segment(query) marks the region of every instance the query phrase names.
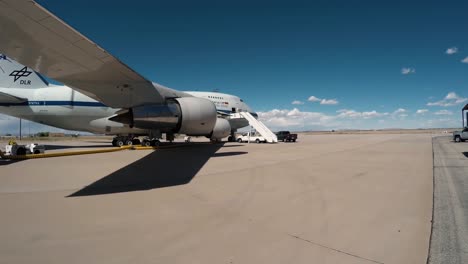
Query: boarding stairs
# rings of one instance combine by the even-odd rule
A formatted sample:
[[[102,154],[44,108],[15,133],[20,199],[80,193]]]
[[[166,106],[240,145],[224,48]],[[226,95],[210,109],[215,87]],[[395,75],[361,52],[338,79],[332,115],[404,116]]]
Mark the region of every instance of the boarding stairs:
[[[253,126],[258,133],[263,137],[264,137],[266,141],[270,143],[274,143],[278,142],[277,137],[271,130],[260,121],[253,117],[249,112],[245,112],[241,111],[243,112],[239,112],[240,116],[241,116],[247,120],[251,126]]]

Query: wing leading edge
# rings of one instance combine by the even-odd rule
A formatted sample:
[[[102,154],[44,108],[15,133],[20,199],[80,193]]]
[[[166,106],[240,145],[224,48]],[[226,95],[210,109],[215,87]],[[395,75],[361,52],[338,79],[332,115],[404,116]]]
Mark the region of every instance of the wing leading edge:
[[[163,103],[167,97],[176,97],[187,96],[186,94],[151,82],[146,79],[54,15],[33,1],[25,0],[0,0],[0,31],[3,35],[0,39],[0,51],[6,54],[22,64],[26,65],[38,72],[43,74],[87,95],[111,107],[120,108],[126,108],[149,103]]]

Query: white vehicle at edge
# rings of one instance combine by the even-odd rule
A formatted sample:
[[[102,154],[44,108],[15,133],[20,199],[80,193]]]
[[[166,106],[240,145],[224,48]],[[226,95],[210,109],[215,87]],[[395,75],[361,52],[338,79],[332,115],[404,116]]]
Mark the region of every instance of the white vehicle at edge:
[[[203,136],[217,142],[230,135],[230,140],[234,140],[237,129],[248,126],[250,122],[244,118],[231,118],[232,113],[249,112],[254,118],[258,117],[243,100],[236,96],[222,93],[210,92],[186,92],[172,89],[148,80],[34,1],[26,0],[3,0],[0,10],[0,31],[4,37],[0,38],[0,113],[68,130],[114,135],[113,145],[137,144],[141,143],[137,136],[147,136],[145,143],[157,144],[164,133],[169,140],[173,139],[175,134],[183,134],[189,136]],[[50,84],[43,78],[41,74],[64,84],[59,86]]]
[[[37,154],[41,154],[45,153],[45,146],[36,143],[32,143],[27,145],[19,145],[15,142],[7,145],[6,144],[5,150],[5,154],[7,155],[11,155],[15,156],[16,155]]]
[[[245,142],[266,143],[267,142],[266,139],[256,132],[251,134],[250,132],[247,132],[237,136],[236,140],[240,143]]]

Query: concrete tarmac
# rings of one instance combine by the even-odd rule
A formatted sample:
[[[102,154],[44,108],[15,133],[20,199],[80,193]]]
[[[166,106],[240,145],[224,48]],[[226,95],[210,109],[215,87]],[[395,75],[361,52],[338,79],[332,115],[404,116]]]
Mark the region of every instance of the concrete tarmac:
[[[429,263],[468,263],[468,143],[454,143],[451,137],[438,137],[433,139],[434,161],[434,216]]]
[[[261,263],[425,263],[427,258],[432,216],[432,152],[431,135],[378,134],[373,135],[300,135],[299,143],[258,144],[229,143],[216,145],[208,144],[154,151],[131,151],[0,163],[0,263]]]

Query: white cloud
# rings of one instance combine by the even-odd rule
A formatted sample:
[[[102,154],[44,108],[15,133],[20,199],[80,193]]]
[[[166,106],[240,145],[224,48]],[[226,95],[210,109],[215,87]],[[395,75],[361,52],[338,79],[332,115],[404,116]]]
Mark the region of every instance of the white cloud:
[[[339,118],[349,118],[354,119],[358,118],[367,119],[378,117],[380,117],[388,115],[388,113],[381,113],[374,110],[372,111],[364,112],[360,112],[353,110],[345,109],[342,109],[337,111],[337,113],[340,113],[336,116]]]
[[[291,103],[294,105],[303,105],[304,103],[304,102],[297,100],[295,100]]]
[[[414,74],[416,72],[414,68],[402,68],[401,70],[401,74],[406,75],[410,74]]]
[[[337,105],[339,102],[335,99],[322,99],[320,103],[322,105]]]
[[[332,113],[312,112],[302,111],[296,108],[291,109],[275,109],[263,112],[258,112],[259,119],[267,126],[274,131],[283,130],[299,131],[343,129],[372,129],[395,128],[421,128],[444,127],[453,127],[460,122],[454,120],[453,115],[429,115],[413,117],[407,109],[399,108],[392,112],[379,112],[375,110],[367,111],[358,111],[351,109],[342,109]],[[429,120],[431,116],[434,120]],[[428,109],[419,109],[423,111]]]
[[[468,98],[464,98],[459,96],[454,92],[449,92],[445,98],[439,101],[426,103],[429,106],[443,106],[441,107],[453,106],[464,103],[464,102],[468,101]]]
[[[407,110],[403,108],[400,108],[396,110],[391,114],[392,118],[397,119],[395,118],[400,118],[400,119],[404,118],[408,116],[407,111]]]
[[[464,63],[468,63],[468,57],[466,57],[460,62]]]
[[[362,120],[370,120],[377,117],[384,117],[390,114],[386,113],[381,113],[374,110],[370,111],[359,112],[354,110],[343,109],[338,111],[336,115],[331,115],[319,112],[303,112],[296,108],[290,110],[286,109],[281,110],[275,109],[265,112],[258,112],[259,118],[264,123],[273,130],[278,129],[300,130],[307,129],[324,129],[354,126],[358,126],[358,122]]]
[[[450,92],[450,94],[449,92],[445,98],[446,99],[457,99],[459,98],[456,94],[455,92]]]
[[[416,114],[424,114],[428,112],[430,110],[426,109],[418,109],[416,112]]]
[[[361,113],[354,110],[342,109],[340,110],[338,110],[337,113],[339,113],[338,116],[340,118],[358,118],[362,116],[362,114]]]
[[[295,108],[294,109],[288,112],[287,111],[287,116],[300,116],[302,113],[299,109]]]
[[[315,96],[310,96],[308,99],[308,101],[313,102],[320,102],[321,105],[335,105],[339,104],[338,100],[334,99],[322,99]]]
[[[372,111],[366,112],[362,112],[362,115],[364,119],[379,117],[386,115],[388,113],[380,113],[374,110]]]
[[[396,110],[392,113],[395,114],[399,114],[407,112],[407,110],[402,108],[400,108]]]
[[[291,130],[304,128],[305,126],[310,127],[321,129],[328,127],[335,118],[335,117],[327,115],[323,113],[315,112],[303,112],[296,108],[292,109],[293,110],[283,109],[284,110],[275,109],[265,112],[258,112],[259,118],[264,123],[269,127],[273,129],[291,129]]]
[[[446,51],[446,54],[450,55],[454,54],[458,52],[458,48],[456,47],[452,47],[450,49],[449,47]]]
[[[313,102],[318,102],[322,100],[323,99],[318,98],[314,96],[310,96],[308,99],[308,101]]]
[[[434,113],[436,115],[453,115],[453,112],[443,109],[445,110],[441,110]]]

